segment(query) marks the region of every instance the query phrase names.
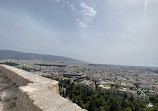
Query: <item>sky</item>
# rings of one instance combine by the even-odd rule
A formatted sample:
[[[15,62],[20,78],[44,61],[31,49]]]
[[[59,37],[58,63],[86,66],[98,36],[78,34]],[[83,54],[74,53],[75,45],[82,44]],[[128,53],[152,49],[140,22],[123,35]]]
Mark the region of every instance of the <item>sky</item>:
[[[90,63],[105,64],[132,65],[150,66],[154,66],[158,67],[158,8],[158,0],[0,0],[0,49],[14,50],[18,51],[45,54],[64,56],[73,58],[85,61]]]

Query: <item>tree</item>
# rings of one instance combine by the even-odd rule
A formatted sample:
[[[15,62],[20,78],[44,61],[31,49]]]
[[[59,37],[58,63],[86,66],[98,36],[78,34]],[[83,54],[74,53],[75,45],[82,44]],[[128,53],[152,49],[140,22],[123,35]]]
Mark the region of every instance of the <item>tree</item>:
[[[108,92],[103,93],[96,90],[94,90],[88,87],[82,86],[76,85],[78,86],[76,86],[68,81],[62,80],[64,81],[59,81],[61,95],[65,96],[66,98],[70,98],[71,101],[77,104],[81,107],[88,110],[89,111],[145,111],[146,107],[146,103],[143,101],[135,100],[133,95],[128,100],[125,98],[117,97],[112,95]],[[147,108],[147,111],[158,111],[158,105],[157,100],[158,96],[151,96],[150,99],[154,105],[154,107],[152,108]],[[62,93],[63,89],[63,87],[60,87],[64,84],[65,84],[66,94],[64,92],[64,94]]]
[[[80,98],[77,98],[77,103],[82,109],[83,107],[83,106],[82,102]]]
[[[133,111],[129,108],[131,107],[127,107],[124,111]]]
[[[129,99],[129,101],[134,102],[134,96],[132,95]]]
[[[114,98],[112,99],[110,105],[111,103],[110,110],[111,111],[121,111],[121,107],[120,102],[116,99]]]
[[[95,101],[91,101],[89,104],[88,111],[96,111],[97,109],[95,105],[96,105],[96,102]]]
[[[122,109],[123,108],[125,108],[127,104],[126,103],[124,97],[121,104]]]

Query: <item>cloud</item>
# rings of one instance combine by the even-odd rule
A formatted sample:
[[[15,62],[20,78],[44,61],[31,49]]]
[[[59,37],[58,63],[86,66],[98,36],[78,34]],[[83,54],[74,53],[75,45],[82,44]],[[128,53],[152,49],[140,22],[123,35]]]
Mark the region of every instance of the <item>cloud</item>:
[[[87,5],[83,2],[80,4],[83,11],[83,15],[86,16],[91,17],[95,17],[95,16],[97,12],[98,11],[94,10],[95,9]]]
[[[95,9],[95,3],[93,3],[91,4],[87,2],[88,3],[83,2],[80,0],[67,0],[69,1],[63,0],[53,0],[53,2],[55,2],[59,4],[65,8],[66,8],[70,9],[73,14],[75,19],[78,24],[78,25],[81,30],[85,30],[93,21],[96,16],[97,12]]]
[[[82,8],[81,13],[82,17],[81,20],[78,21],[79,23],[80,28],[83,29],[87,28],[88,26],[93,20],[96,16],[97,12],[93,7],[89,6],[83,2],[81,4],[80,2],[81,10]]]

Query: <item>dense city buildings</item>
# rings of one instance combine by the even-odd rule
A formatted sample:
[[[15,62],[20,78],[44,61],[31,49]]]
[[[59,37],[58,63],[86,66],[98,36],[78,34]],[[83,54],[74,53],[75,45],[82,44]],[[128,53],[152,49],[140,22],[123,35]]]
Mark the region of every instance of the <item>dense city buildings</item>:
[[[158,68],[150,67],[142,67],[126,66],[108,65],[88,64],[76,64],[72,63],[56,62],[45,61],[29,60],[0,60],[1,64],[6,64],[11,65],[24,70],[29,71],[42,76],[54,79],[69,79],[76,84],[80,84],[86,86],[88,86],[94,89],[95,89],[97,84],[98,89],[103,92],[107,91],[107,90],[111,92],[111,94],[116,94],[116,93],[121,96],[127,95],[129,98],[132,94],[135,97],[133,98],[146,100],[150,99],[148,95],[153,95],[158,94]]]

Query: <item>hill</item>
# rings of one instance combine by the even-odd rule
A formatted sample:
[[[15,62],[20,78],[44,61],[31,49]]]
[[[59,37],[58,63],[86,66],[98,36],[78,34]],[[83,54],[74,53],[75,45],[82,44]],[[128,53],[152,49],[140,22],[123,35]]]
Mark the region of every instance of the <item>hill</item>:
[[[45,60],[57,62],[61,62],[72,63],[78,63],[82,64],[83,63],[87,63],[79,60],[78,60],[66,57],[61,56],[49,55],[39,54],[31,53],[27,53],[15,51],[9,50],[0,50],[0,57],[1,61],[3,59],[8,59],[23,60]]]

